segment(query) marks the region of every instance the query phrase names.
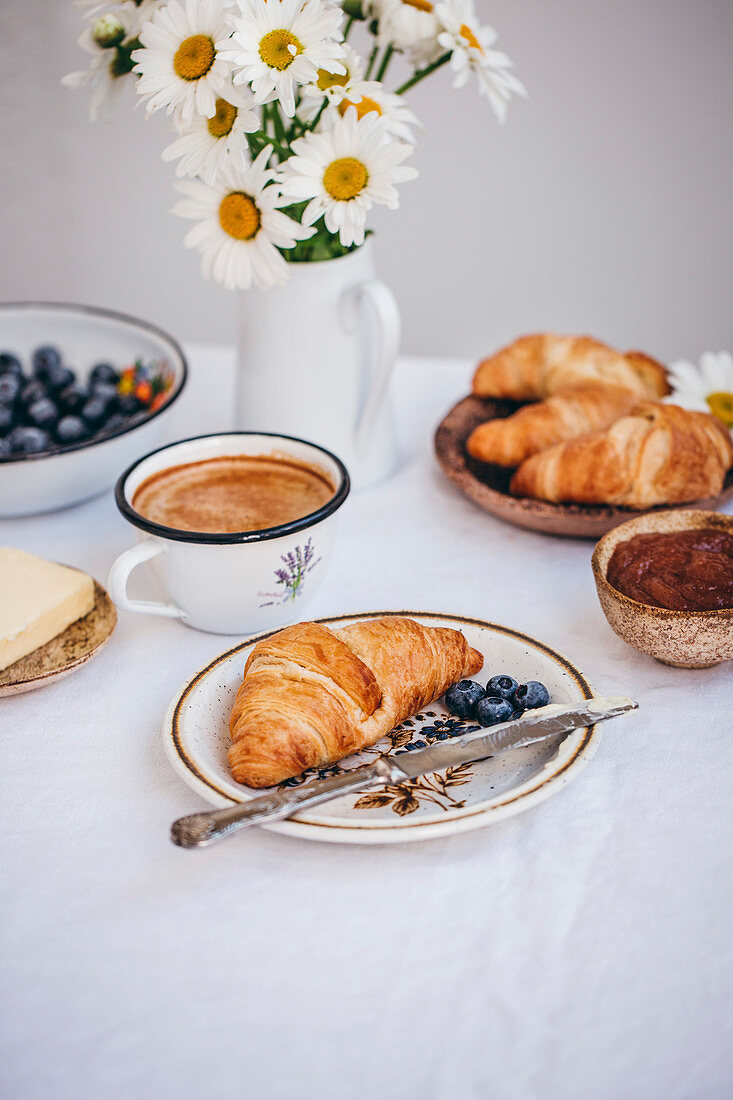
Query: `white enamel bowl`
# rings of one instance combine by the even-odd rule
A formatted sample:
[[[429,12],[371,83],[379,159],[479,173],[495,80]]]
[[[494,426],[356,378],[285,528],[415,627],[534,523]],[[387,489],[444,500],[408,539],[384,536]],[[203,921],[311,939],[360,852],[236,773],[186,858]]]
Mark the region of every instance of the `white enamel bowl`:
[[[0,349],[17,355],[29,371],[32,352],[41,345],[58,346],[65,364],[72,367],[82,383],[95,363],[106,361],[121,368],[140,358],[145,362],[162,361],[175,378],[167,401],[160,409],[128,427],[122,427],[98,441],[90,440],[52,453],[0,458],[0,516],[18,516],[58,510],[96,496],[113,486],[121,470],[131,464],[138,456],[156,448],[162,440],[174,404],[186,383],[187,365],[179,344],[161,330],[135,318],[93,307],[31,302],[0,304]]]

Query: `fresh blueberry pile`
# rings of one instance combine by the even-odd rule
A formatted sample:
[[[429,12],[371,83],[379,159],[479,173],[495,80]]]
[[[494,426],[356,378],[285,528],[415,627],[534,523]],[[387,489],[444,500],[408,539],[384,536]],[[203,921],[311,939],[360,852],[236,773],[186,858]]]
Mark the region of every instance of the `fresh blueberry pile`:
[[[491,677],[485,689],[477,682],[463,679],[451,687],[445,695],[445,702],[450,712],[460,718],[477,720],[482,726],[489,726],[520,717],[528,709],[534,709],[547,705],[550,701],[549,691],[541,682],[531,680],[523,684],[505,673]]]
[[[86,441],[90,441],[142,419],[166,400],[173,380],[163,367],[148,368],[140,360],[121,371],[103,361],[93,367],[85,384],[80,383],[74,370],[64,364],[60,351],[53,346],[42,346],[32,353],[29,371],[25,370],[21,360],[10,352],[0,352],[0,458],[13,457],[57,450]]]

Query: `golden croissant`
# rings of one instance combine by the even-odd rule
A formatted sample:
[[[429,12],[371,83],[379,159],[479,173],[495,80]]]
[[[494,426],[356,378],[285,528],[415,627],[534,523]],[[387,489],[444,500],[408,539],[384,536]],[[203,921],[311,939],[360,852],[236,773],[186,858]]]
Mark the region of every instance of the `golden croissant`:
[[[631,351],[624,354],[588,336],[560,336],[548,333],[525,336],[480,363],[473,378],[473,393],[478,396],[507,399],[522,402],[544,399],[571,385],[586,381],[602,382],[627,388],[643,400],[653,400],[669,392],[665,368],[655,360],[641,352]]]
[[[609,427],[619,418],[630,413],[639,402],[638,396],[626,388],[595,382],[584,382],[569,387],[543,401],[527,405],[508,417],[494,419],[478,426],[472,433],[467,442],[468,453],[478,460],[507,467],[516,467],[528,456],[564,440]]]
[[[733,465],[733,443],[726,427],[712,415],[688,410],[671,404],[646,403],[640,406],[632,415],[619,419],[607,430],[561,443],[531,456],[521,464],[513,476],[510,486],[512,494],[555,502],[574,502],[584,504],[610,504],[642,509],[661,504],[683,503],[717,495],[722,489],[728,469]]]
[[[230,719],[231,746],[227,757],[234,780],[255,787],[270,787],[311,767],[325,766],[376,742],[399,723],[445,693],[454,682],[478,672],[484,660],[458,630],[427,627],[405,617],[386,617],[362,621],[337,629],[310,622],[293,625],[257,643],[247,661]]]

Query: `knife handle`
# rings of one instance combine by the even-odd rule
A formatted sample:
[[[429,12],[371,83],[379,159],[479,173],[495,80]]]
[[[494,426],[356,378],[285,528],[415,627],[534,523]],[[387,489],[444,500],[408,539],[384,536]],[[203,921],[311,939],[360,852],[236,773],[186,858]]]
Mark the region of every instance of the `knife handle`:
[[[224,809],[192,814],[176,820],[171,827],[171,839],[174,844],[185,848],[204,847],[249,826],[284,819],[303,809],[312,807],[338,796],[349,794],[405,779],[404,773],[386,758],[381,758],[373,764],[354,771],[285,791],[276,791]]]

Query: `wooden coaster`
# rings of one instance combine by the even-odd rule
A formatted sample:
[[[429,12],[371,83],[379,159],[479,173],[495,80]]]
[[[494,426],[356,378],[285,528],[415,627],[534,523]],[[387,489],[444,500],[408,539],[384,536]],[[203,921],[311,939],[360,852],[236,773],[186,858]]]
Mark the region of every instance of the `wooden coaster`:
[[[476,461],[467,454],[465,444],[470,434],[479,424],[495,418],[505,418],[520,406],[512,402],[481,398],[470,395],[454,406],[439,425],[435,435],[435,449],[438,461],[449,479],[466,495],[485,511],[515,525],[542,533],[579,538],[598,538],[619,524],[638,515],[665,511],[671,508],[714,509],[733,497],[733,470],[729,471],[722,492],[716,497],[679,505],[660,506],[642,511],[626,508],[602,505],[555,504],[534,499],[513,497],[508,490],[512,470]]]
[[[106,645],[114,630],[117,619],[116,609],[106,591],[95,580],[95,608],[83,618],[70,625],[67,629],[47,643],[0,672],[0,698],[31,691],[69,675],[92,658]]]

